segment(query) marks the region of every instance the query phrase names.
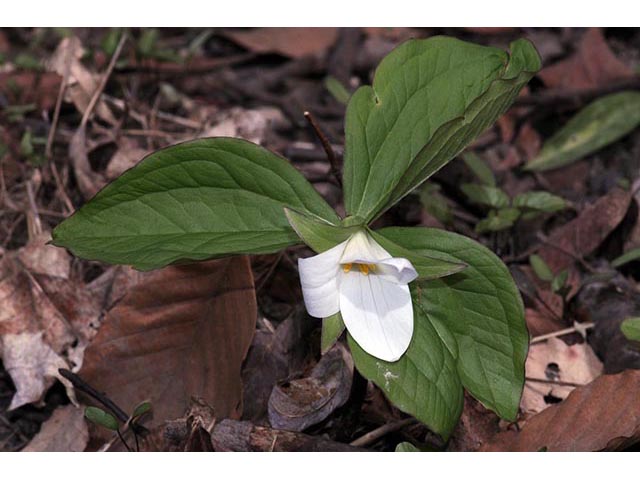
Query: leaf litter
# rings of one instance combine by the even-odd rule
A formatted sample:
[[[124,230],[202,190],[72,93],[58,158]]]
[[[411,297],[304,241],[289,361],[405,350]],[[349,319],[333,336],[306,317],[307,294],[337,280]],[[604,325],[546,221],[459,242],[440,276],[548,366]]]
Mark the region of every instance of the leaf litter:
[[[488,207],[469,202],[459,185],[477,181],[472,172],[458,159],[429,180],[446,210],[446,228],[477,238],[506,260],[520,283],[532,338],[551,335],[532,344],[526,377],[550,382],[527,382],[517,423],[519,432],[467,397],[460,423],[446,446],[422,425],[404,425],[406,418],[349,366],[350,354],[319,355],[320,325],[301,311],[293,249],[276,258],[268,256],[253,258],[258,303],[247,259],[219,260],[197,266],[175,266],[152,274],[72,259],[66,252],[46,245],[48,231],[107,181],[139,162],[149,152],[171,143],[200,136],[227,134],[254,140],[291,158],[336,208],[340,209],[340,191],[333,182],[324,154],[303,123],[302,110],[314,112],[341,157],[344,106],[326,88],[323,80],[329,74],[349,92],[366,82],[381,57],[406,38],[442,33],[436,29],[345,29],[182,30],[148,35],[141,50],[142,31],[128,31],[129,38],[92,110],[89,109],[114,50],[100,44],[111,33],[116,43],[122,31],[105,32],[105,37],[89,38],[81,31],[47,40],[43,46],[12,43],[28,34],[8,38],[9,70],[0,73],[0,87],[14,111],[1,113],[0,140],[8,146],[0,163],[0,353],[3,373],[11,376],[11,388],[0,382],[0,416],[15,430],[4,430],[0,421],[0,448],[19,448],[32,440],[26,450],[123,449],[115,436],[92,425],[87,426],[70,388],[63,401],[52,402],[46,393],[60,389],[58,367],[73,370],[129,414],[141,400],[151,399],[152,413],[141,420],[151,432],[142,440],[142,450],[212,451],[354,450],[348,443],[379,428],[401,424],[365,447],[391,451],[404,442],[419,447],[455,450],[601,450],[633,447],[639,441],[632,397],[639,391],[633,368],[640,368],[636,346],[622,335],[619,324],[640,313],[633,262],[614,271],[606,263],[639,244],[637,202],[628,186],[636,180],[640,137],[635,131],[572,164],[537,175],[522,170],[567,120],[603,92],[634,79],[636,67],[625,50],[635,42],[614,29],[456,29],[454,35],[480,43],[500,43],[524,35],[537,41],[546,63],[538,82],[529,87],[516,105],[469,149],[488,163],[497,186],[511,196],[540,189],[572,201],[572,208],[548,213],[532,221],[517,220],[509,230],[480,234],[473,232]],[[443,224],[412,193],[378,222],[382,225]],[[569,293],[563,298],[528,270],[528,257],[535,252],[548,264],[554,275],[568,269]],[[41,425],[23,431],[25,409],[45,405],[54,414]],[[26,50],[44,60],[36,73],[11,64],[17,50]],[[53,128],[52,155],[39,165],[37,154],[44,150],[43,140]],[[35,139],[33,153],[19,147],[27,129]],[[594,324],[585,343],[572,325]],[[58,125],[52,125],[57,96],[63,94]],[[76,392],[81,405],[95,405],[95,399]],[[24,186],[36,180],[31,203]],[[216,331],[234,341],[220,345]],[[549,103],[544,95],[556,95],[560,102]],[[87,115],[83,129],[78,129],[80,116]]]

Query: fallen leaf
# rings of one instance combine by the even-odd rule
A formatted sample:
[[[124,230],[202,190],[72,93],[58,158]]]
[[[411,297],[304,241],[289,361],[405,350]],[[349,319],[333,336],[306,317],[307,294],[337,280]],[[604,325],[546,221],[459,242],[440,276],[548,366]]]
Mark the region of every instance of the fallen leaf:
[[[595,203],[584,208],[580,213],[578,217],[554,231],[549,237],[538,253],[554,272],[560,272],[574,263],[576,257],[585,257],[596,249],[624,218],[629,207],[631,199],[630,193],[616,187],[606,195],[598,199]]]
[[[79,38],[73,36],[62,39],[54,52],[46,63],[47,69],[57,74],[64,79],[68,71],[65,95],[65,100],[72,103],[80,113],[84,114],[100,82],[99,74],[91,72],[83,64],[81,60],[84,56],[85,50]],[[94,112],[102,119],[112,125],[116,125],[117,121],[108,106],[102,101],[97,102]]]
[[[191,397],[199,397],[213,408],[217,418],[238,417],[242,407],[242,389],[240,369],[254,333],[257,311],[252,275],[247,257],[234,257],[198,264],[168,267],[161,270],[140,274],[138,283],[130,286],[126,294],[108,313],[98,334],[86,350],[83,367],[79,375],[129,413],[142,399],[148,399],[153,407],[152,427],[164,421],[181,417],[189,407]]]
[[[594,326],[588,339],[594,350],[603,361],[605,373],[618,373],[624,370],[633,368],[640,369],[640,350],[637,344],[627,339],[621,329],[622,322],[626,319],[640,315],[640,297],[636,284],[617,272],[604,270],[600,274],[589,277],[587,281],[574,300],[575,311],[582,321],[593,322]]]
[[[58,74],[49,72],[7,72],[5,73],[0,73],[0,92],[7,96],[7,100],[10,105],[26,105],[34,103],[41,109],[46,110],[52,109],[55,105],[62,78]]]
[[[290,380],[273,388],[268,404],[269,418],[271,426],[278,429],[300,432],[324,420],[335,410],[346,403],[350,396],[353,373],[353,361],[350,355],[341,344],[335,344],[321,359],[306,378]]]
[[[552,382],[566,382],[585,386],[603,373],[603,366],[587,343],[569,345],[557,338],[550,338],[549,340],[531,345],[529,351],[525,366],[527,379],[537,379]],[[539,413],[551,405],[544,399],[550,396],[556,399],[565,399],[576,387],[555,383],[545,383],[526,380],[521,402],[521,409],[526,413]]]
[[[22,451],[25,452],[83,452],[88,442],[89,437],[87,425],[84,416],[83,409],[72,405],[66,405],[55,410],[50,418],[43,423],[40,431],[29,443]]]
[[[81,125],[74,133],[69,144],[68,151],[71,162],[78,186],[85,199],[90,199],[102,188],[107,184],[106,180],[102,174],[93,170],[89,161],[86,132],[86,127]]]
[[[255,28],[248,30],[225,31],[224,35],[248,50],[259,53],[278,53],[288,57],[297,58],[323,53],[336,42],[338,32],[337,28],[318,28],[296,27],[278,28]]]
[[[539,451],[543,449],[547,451],[586,451],[619,450],[638,441],[640,437],[640,403],[637,398],[640,387],[640,370],[629,370],[616,375],[603,375],[584,387],[576,388],[563,402],[552,406],[528,420],[520,432],[509,431],[498,434],[481,449],[484,451]]]
[[[39,402],[45,392],[59,376],[57,369],[80,365],[82,359],[82,353],[86,345],[95,332],[101,307],[102,294],[89,285],[79,288],[77,279],[70,277],[70,257],[65,251],[44,243],[50,237],[46,233],[36,237],[24,247],[5,256],[0,263],[0,356],[16,387],[16,392],[9,408],[14,409],[28,403]]]
[[[225,137],[239,137],[254,143],[260,144],[264,144],[268,134],[276,128],[280,128],[286,125],[287,121],[282,113],[279,109],[271,107],[265,107],[254,109],[246,109],[238,107],[234,107],[230,109],[222,111],[214,120],[214,124],[204,130],[200,136],[203,138],[224,136]]]
[[[109,180],[113,180],[129,169],[136,165],[146,156],[151,152],[145,148],[140,148],[135,140],[125,137],[123,137],[118,140],[118,148],[114,155],[112,156],[106,169],[106,178]]]
[[[570,57],[542,69],[538,75],[549,88],[567,88],[573,90],[584,89],[603,85],[613,80],[628,78],[634,75],[633,70],[618,59],[609,48],[600,28],[590,28],[584,33],[577,51]]]

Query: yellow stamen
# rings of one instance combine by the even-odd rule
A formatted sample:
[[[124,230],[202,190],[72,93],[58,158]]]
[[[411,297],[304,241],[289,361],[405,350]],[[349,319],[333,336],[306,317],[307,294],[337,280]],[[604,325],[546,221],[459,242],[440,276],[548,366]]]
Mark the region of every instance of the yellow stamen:
[[[362,274],[367,275],[369,274],[370,266],[371,265],[365,264],[358,264],[359,269]]]
[[[343,269],[344,273],[349,273],[351,271],[352,267],[352,263],[348,263],[343,265]]]

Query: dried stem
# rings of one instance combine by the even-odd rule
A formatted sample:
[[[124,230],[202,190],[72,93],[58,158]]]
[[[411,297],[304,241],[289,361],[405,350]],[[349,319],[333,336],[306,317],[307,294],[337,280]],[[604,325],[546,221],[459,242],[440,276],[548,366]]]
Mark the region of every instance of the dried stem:
[[[311,113],[305,110],[304,116],[320,141],[330,163],[330,170],[340,187],[342,187],[342,179],[337,158],[326,135],[322,131],[319,125]]]

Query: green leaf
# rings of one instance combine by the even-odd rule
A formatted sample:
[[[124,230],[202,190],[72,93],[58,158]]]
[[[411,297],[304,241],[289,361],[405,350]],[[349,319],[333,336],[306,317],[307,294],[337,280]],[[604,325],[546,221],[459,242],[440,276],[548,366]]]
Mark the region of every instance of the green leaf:
[[[420,452],[422,451],[409,442],[400,442],[396,447],[395,452]]]
[[[71,217],[62,222],[53,232],[53,244],[67,248],[79,257],[116,264],[130,264],[141,270],[155,269],[178,261],[195,261],[233,254],[271,253],[298,242],[298,237],[290,226],[284,212],[284,206],[307,212],[335,224],[340,220],[332,209],[295,168],[282,158],[259,146],[239,139],[213,138],[183,143],[155,152],[107,186]]]
[[[351,96],[350,92],[347,89],[339,80],[332,76],[326,76],[324,83],[326,88],[337,101],[343,104],[347,104]]]
[[[483,161],[481,157],[473,152],[469,151],[464,153],[462,156],[463,160],[467,166],[482,183],[488,186],[495,187],[496,185],[496,180],[493,172],[489,166]]]
[[[640,341],[640,317],[632,317],[624,320],[621,325],[621,330],[625,337],[630,340],[635,341]]]
[[[360,373],[379,387],[397,408],[415,417],[444,438],[448,439],[460,416],[463,404],[463,390],[456,369],[456,361],[455,340],[443,325],[435,325],[433,319],[424,313],[420,305],[414,304],[414,333],[407,352],[396,362],[386,362],[370,355],[360,348],[349,334],[348,339],[355,365]]]
[[[524,382],[524,364],[527,353],[529,338],[524,319],[524,307],[517,288],[506,266],[491,251],[469,238],[443,230],[413,227],[409,228],[388,228],[380,230],[379,234],[413,252],[450,261],[463,262],[468,265],[466,269],[454,275],[439,279],[419,282],[414,290],[416,302],[421,304],[428,319],[435,325],[441,325],[451,332],[457,343],[457,370],[464,386],[472,395],[503,418],[510,420],[515,419]]]
[[[567,208],[567,203],[563,198],[544,191],[533,191],[523,193],[516,196],[513,201],[513,206],[516,207],[550,213],[558,211]]]
[[[344,227],[333,225],[320,218],[294,210],[289,208],[285,208],[285,214],[291,226],[302,240],[317,253],[321,253],[348,239],[353,234],[362,228],[361,226]]]
[[[503,208],[497,211],[492,210],[486,218],[477,223],[475,228],[476,232],[481,233],[489,231],[501,231],[512,227],[518,219],[521,213],[518,208]]]
[[[344,189],[346,214],[358,216],[368,223],[411,191],[453,158],[505,111],[523,87],[540,67],[540,59],[530,41],[520,40],[511,44],[511,58],[502,50],[473,44],[446,37],[434,37],[424,40],[409,40],[385,57],[376,71],[372,86],[361,86],[353,95],[348,105],[345,122]]]
[[[431,182],[425,182],[420,188],[419,196],[424,209],[430,214],[445,225],[450,225],[453,221],[453,213],[445,198],[439,193],[440,189],[440,186]]]
[[[551,285],[552,290],[554,293],[558,293],[562,290],[565,285],[568,278],[568,270],[563,270],[557,275],[553,277]]]
[[[640,248],[636,248],[626,252],[612,261],[611,264],[614,268],[618,268],[632,261],[640,259]]]
[[[136,406],[131,416],[134,420],[140,417],[150,411],[151,411],[152,407],[151,403],[148,401],[143,401]]]
[[[507,194],[498,188],[484,185],[468,183],[461,185],[461,189],[466,196],[473,202],[479,204],[497,208],[501,208],[508,207],[510,203],[510,200]]]
[[[419,279],[426,280],[444,277],[464,270],[467,266],[464,262],[445,260],[440,258],[422,254],[418,252],[404,248],[401,243],[397,243],[382,235],[377,231],[368,231],[374,239],[388,252],[394,257],[399,257],[408,259],[419,274]]]
[[[545,171],[561,167],[572,163],[610,144],[629,133],[640,124],[640,92],[628,91],[608,95],[596,100],[580,111],[562,128],[545,143],[538,156],[526,165],[525,169],[532,171]]]
[[[107,412],[97,407],[90,406],[85,408],[84,414],[87,419],[96,425],[101,426],[110,430],[115,431],[119,429],[119,424],[117,420],[114,416]]]
[[[529,258],[529,262],[537,277],[542,280],[547,282],[551,282],[555,276],[547,264],[540,256],[536,254],[532,254]]]
[[[324,354],[331,348],[342,334],[345,329],[345,326],[340,312],[335,314],[322,320],[321,343],[321,353]]]

